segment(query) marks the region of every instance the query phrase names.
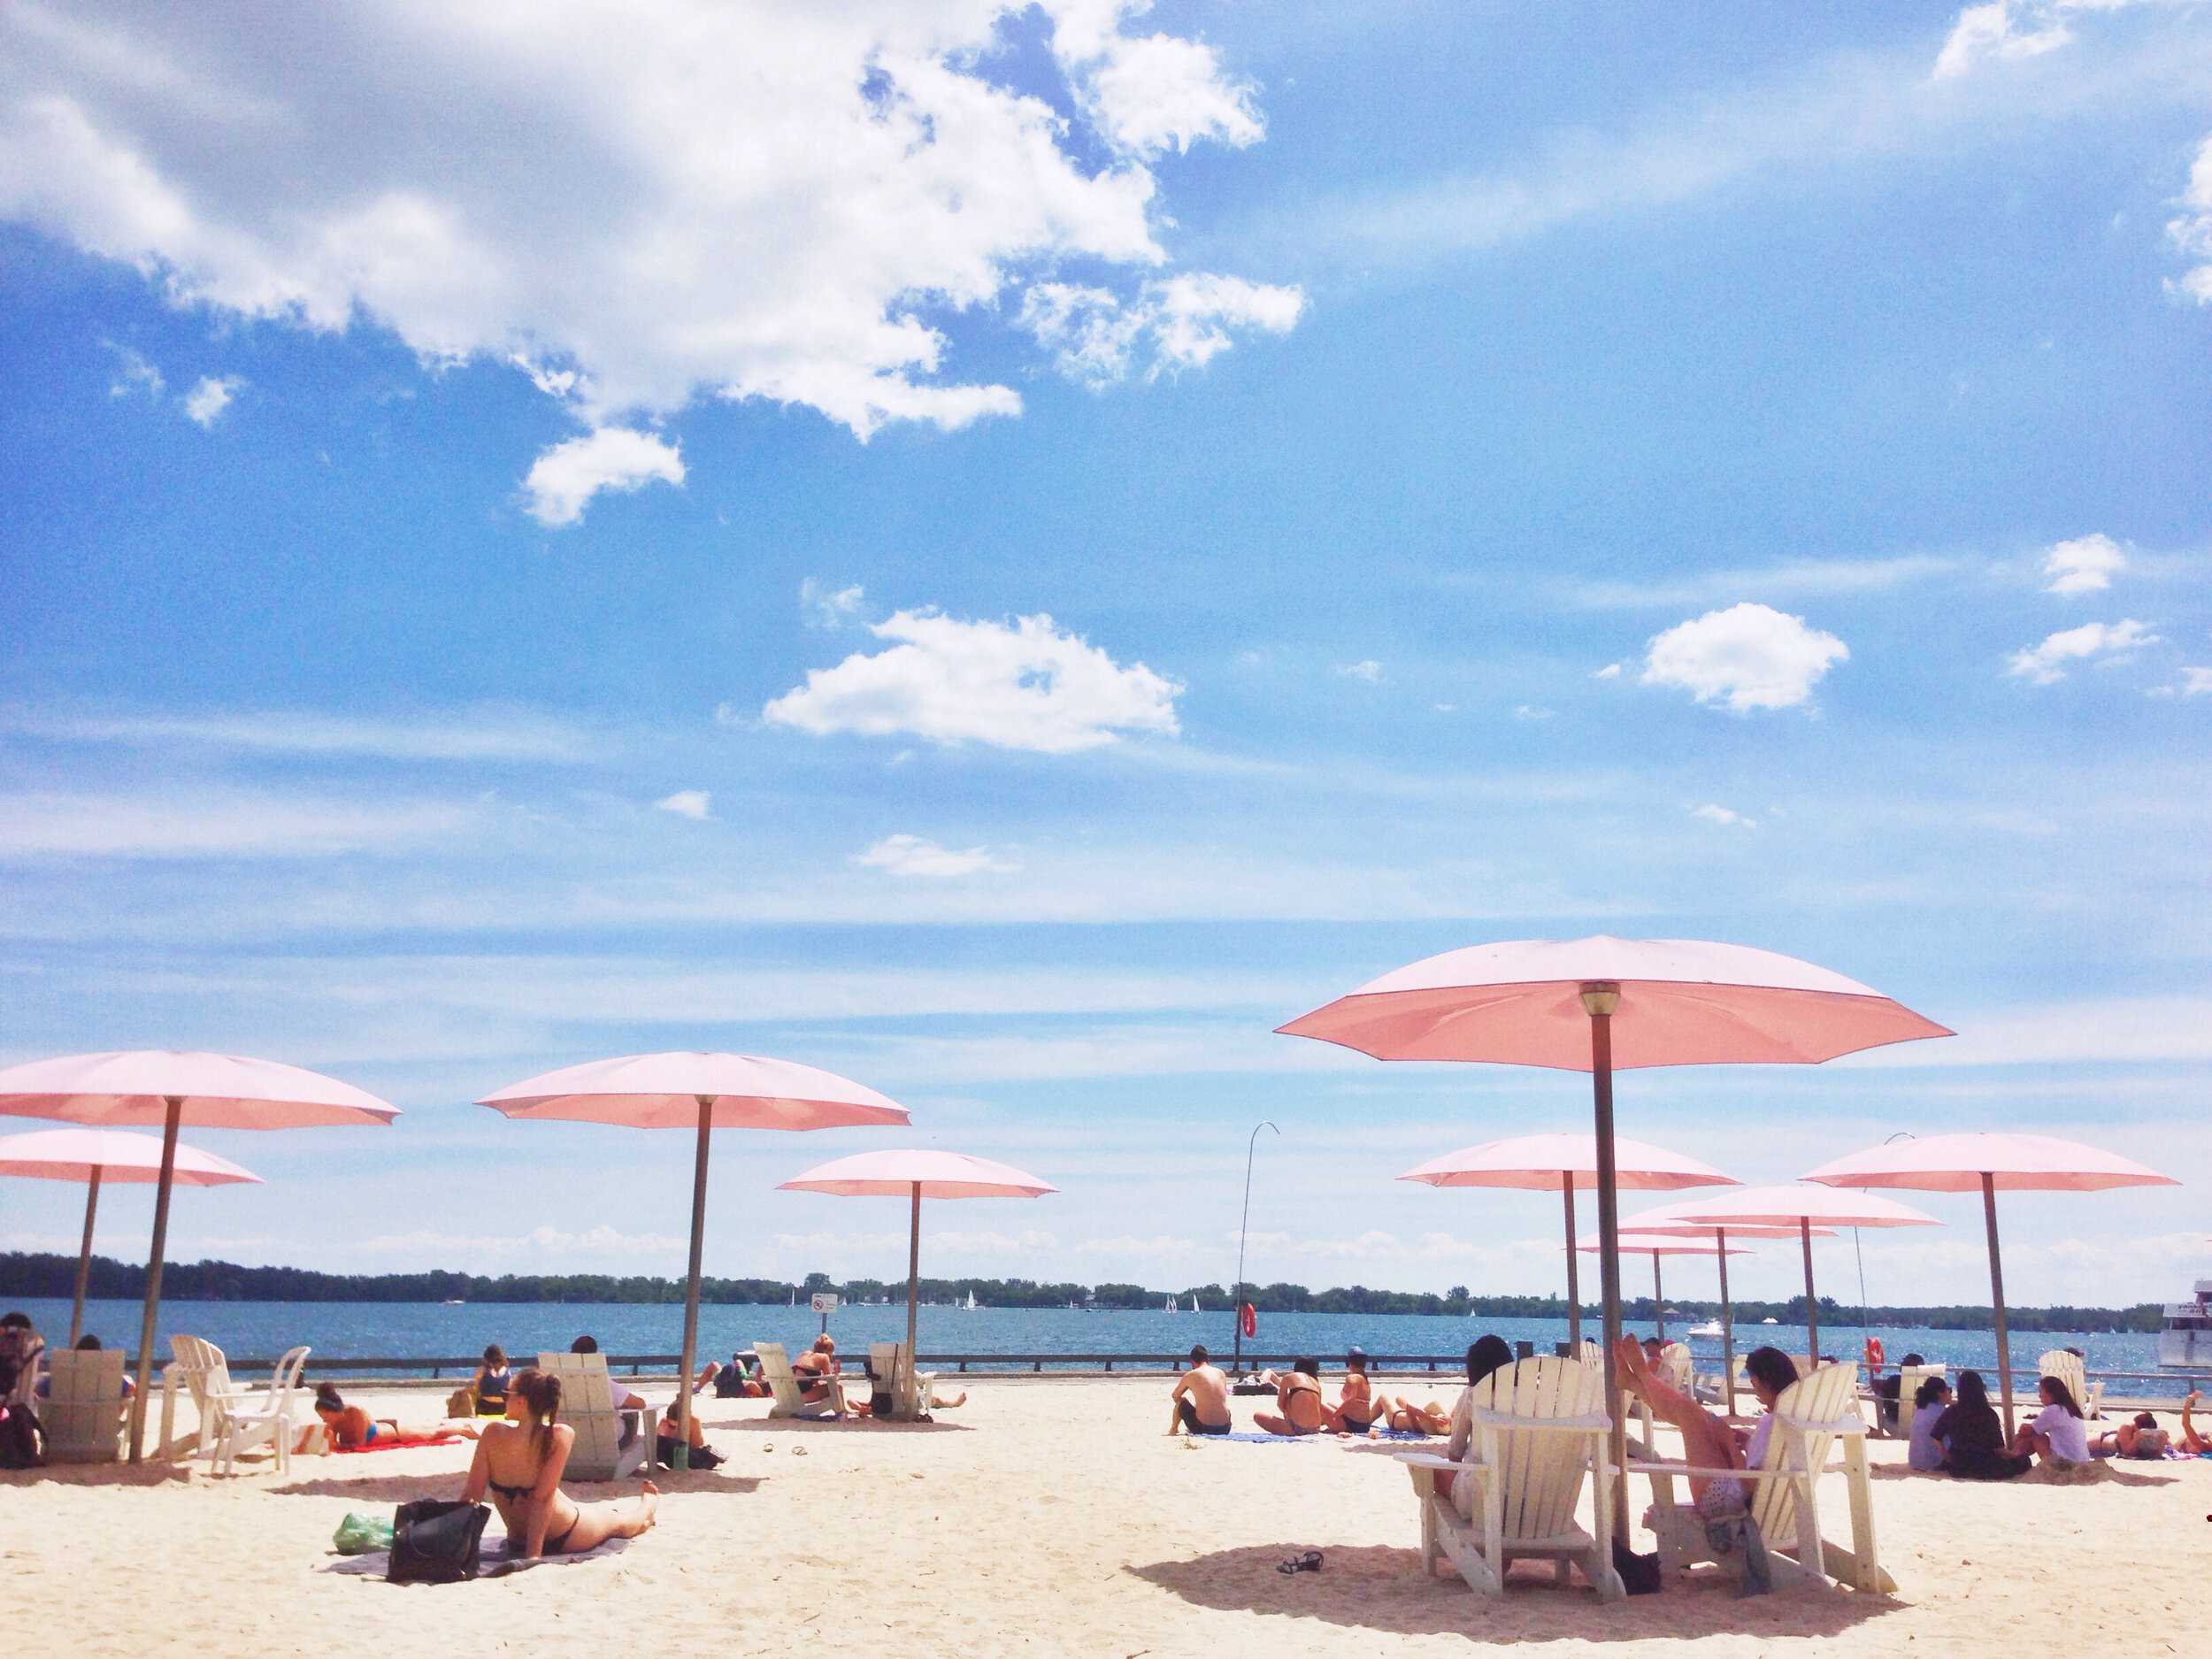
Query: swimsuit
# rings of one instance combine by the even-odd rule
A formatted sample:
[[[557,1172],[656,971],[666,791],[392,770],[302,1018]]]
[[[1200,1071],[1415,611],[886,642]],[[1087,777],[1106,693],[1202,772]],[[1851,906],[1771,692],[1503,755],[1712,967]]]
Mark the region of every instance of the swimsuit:
[[[534,1491],[534,1486],[511,1486],[488,1479],[488,1485],[491,1490],[503,1495],[511,1504],[526,1502]],[[555,1554],[563,1553],[566,1544],[581,1518],[580,1507],[578,1513],[557,1537],[548,1537],[542,1541],[543,1553]]]

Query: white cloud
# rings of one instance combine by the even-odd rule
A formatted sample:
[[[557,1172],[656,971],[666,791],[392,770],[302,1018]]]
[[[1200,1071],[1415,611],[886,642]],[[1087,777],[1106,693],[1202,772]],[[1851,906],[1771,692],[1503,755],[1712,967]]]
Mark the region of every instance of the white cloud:
[[[627,1235],[603,1223],[578,1233],[544,1224],[519,1235],[458,1235],[425,1229],[375,1236],[359,1242],[355,1248],[379,1255],[403,1255],[450,1266],[455,1256],[506,1258],[560,1253],[650,1257],[664,1256],[684,1249],[686,1241],[681,1238],[648,1233]]]
[[[2048,685],[2065,678],[2063,663],[2128,651],[2159,640],[2141,623],[2125,618],[2117,624],[2088,623],[2076,628],[2052,634],[2038,646],[2016,652],[2009,660],[2008,674],[2030,679],[2036,685]]]
[[[810,627],[834,628],[857,611],[864,598],[864,589],[859,583],[834,589],[811,577],[803,579],[799,592],[799,602]]]
[[[430,361],[519,362],[541,388],[593,427],[672,414],[702,395],[808,406],[864,437],[889,420],[925,420],[949,428],[1021,407],[1010,387],[961,380],[936,319],[952,311],[989,319],[1000,295],[1076,261],[1106,281],[1165,265],[1153,157],[1203,141],[1244,146],[1263,136],[1253,94],[1200,42],[1122,30],[1144,7],[1110,0],[1048,0],[1061,87],[1028,96],[994,73],[1009,8],[983,0],[828,7],[796,0],[592,0],[562,7],[392,5],[303,12],[278,32],[235,8],[190,0],[96,24],[31,5],[0,12],[10,96],[0,111],[0,214],[144,271],[174,303],[335,332],[366,316]],[[1143,286],[1138,303],[1159,311],[1164,361],[1203,361],[1238,316],[1273,326],[1281,290],[1207,294],[1195,276]]]
[[[1365,659],[1356,663],[1338,666],[1335,671],[1338,676],[1360,679],[1371,684],[1379,683],[1382,672],[1381,664],[1372,659]]]
[[[1136,297],[1125,301],[1108,288],[1050,282],[1034,284],[1025,294],[1019,321],[1045,346],[1055,349],[1056,365],[1070,377],[1100,388],[1127,376],[1141,342],[1149,342],[1152,358],[1144,374],[1148,380],[1202,365],[1232,344],[1231,329],[1253,327],[1280,334],[1293,327],[1305,303],[1301,288],[1254,283],[1239,278],[1202,274],[1180,276],[1145,285]]]
[[[1516,707],[1513,712],[1516,718],[1532,722],[1540,722],[1555,718],[1556,711],[1547,707],[1524,703]]]
[[[1839,638],[1808,627],[1802,618],[1747,602],[1686,621],[1650,641],[1642,682],[1686,688],[1702,704],[1722,699],[1734,711],[1790,707],[1803,703],[1834,663],[1848,660],[1849,650]]]
[[[278,712],[203,716],[58,717],[24,715],[5,719],[4,727],[33,735],[73,741],[119,741],[155,747],[189,744],[281,754],[312,756],[354,755],[406,760],[580,762],[597,753],[596,744],[575,728],[523,713],[487,711],[410,720]]]
[[[645,433],[609,426],[553,446],[537,458],[525,481],[527,511],[541,524],[549,528],[576,524],[592,496],[603,489],[631,493],[657,480],[680,486],[687,473],[677,448]]]
[[[2182,694],[2186,696],[2212,694],[2212,667],[2185,666],[2181,670],[2184,679]]]
[[[465,809],[431,803],[372,804],[264,794],[222,794],[165,799],[138,794],[117,796],[29,793],[0,797],[0,857],[82,856],[138,859],[319,856],[362,849],[383,849],[450,835],[466,827],[474,816]]]
[[[1932,79],[1941,80],[1961,77],[1987,60],[2009,61],[2035,57],[2071,42],[2074,37],[2064,22],[2064,13],[2081,8],[2061,0],[1993,0],[1961,10],[1934,65]],[[2108,7],[2111,0],[2090,0],[2090,4]]]
[[[111,396],[119,398],[142,393],[151,399],[158,400],[165,390],[165,381],[157,367],[135,349],[104,342],[119,357],[118,372],[109,388]]]
[[[227,408],[244,381],[235,377],[202,377],[180,402],[187,417],[204,429],[211,427]]]
[[[686,790],[673,793],[653,803],[655,809],[695,820],[704,821],[710,818],[710,793],[703,790]]]
[[[863,866],[879,869],[896,876],[937,879],[952,879],[986,870],[1006,869],[987,848],[979,847],[963,850],[948,849],[930,841],[910,834],[901,833],[885,837],[855,856],[853,862]]]
[[[2168,290],[2185,295],[2200,303],[2212,303],[2212,135],[2201,142],[2190,173],[2188,184],[2178,204],[2189,211],[2167,224],[2167,234],[2185,254],[2207,262],[2194,265],[2180,278],[2168,282]]]
[[[875,655],[855,654],[833,668],[809,671],[806,683],[764,706],[763,719],[821,735],[845,731],[872,736],[911,733],[944,745],[972,740],[1008,749],[1063,754],[1114,742],[1124,730],[1178,733],[1174,699],[1183,687],[1138,663],[1124,667],[1079,635],[1059,632],[1048,614],[1018,618],[1011,623],[960,621],[930,611],[902,611],[871,629],[878,637],[900,642]]]
[[[2109,588],[2111,575],[2125,568],[2128,561],[2114,541],[2101,533],[2058,542],[2048,549],[2042,562],[2043,572],[2053,579],[2045,590],[2068,597]]]
[[[1616,661],[1594,672],[1591,678],[1601,680],[1608,680],[1618,678],[1622,672],[1623,664]]]
[[[1693,816],[1717,826],[1730,826],[1750,829],[1757,828],[1757,821],[1742,816],[1734,810],[1717,804],[1709,803],[1693,808]]]

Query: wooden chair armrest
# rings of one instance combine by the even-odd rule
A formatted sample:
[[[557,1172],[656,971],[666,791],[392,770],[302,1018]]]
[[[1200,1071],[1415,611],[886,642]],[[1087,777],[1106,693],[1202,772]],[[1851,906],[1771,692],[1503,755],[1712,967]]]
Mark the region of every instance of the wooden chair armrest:
[[[1594,1432],[1609,1433],[1614,1426],[1611,1418],[1601,1413],[1564,1417],[1531,1418],[1491,1412],[1478,1408],[1471,1410],[1472,1421],[1477,1427],[1487,1425],[1509,1432],[1542,1431],[1585,1433]]]
[[[1804,1471],[1786,1467],[1770,1469],[1726,1469],[1662,1463],[1631,1463],[1628,1474],[1709,1479],[1730,1478],[1750,1480],[1798,1478],[1801,1475],[1846,1472],[1843,1464],[1826,1464],[1818,1469]]]
[[[1408,1451],[1394,1454],[1396,1460],[1409,1466],[1440,1471],[1456,1471],[1463,1466],[1459,1461],[1426,1452]]]

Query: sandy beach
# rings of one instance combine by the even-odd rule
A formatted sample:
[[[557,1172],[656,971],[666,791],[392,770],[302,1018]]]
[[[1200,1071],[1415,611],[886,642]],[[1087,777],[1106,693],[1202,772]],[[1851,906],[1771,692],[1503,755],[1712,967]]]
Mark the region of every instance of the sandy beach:
[[[2161,1655],[2191,1651],[2180,1593],[2206,1548],[2212,1462],[2116,1465],[2093,1484],[1983,1486],[1908,1473],[1901,1442],[1873,1442],[1880,1555],[1901,1587],[1894,1598],[1802,1588],[1742,1602],[1718,1579],[1607,1607],[1532,1563],[1503,1603],[1484,1601],[1448,1572],[1421,1577],[1417,1511],[1404,1470],[1364,1442],[1194,1443],[1167,1437],[1164,1380],[980,1380],[966,1406],[923,1426],[767,1422],[765,1402],[702,1402],[710,1441],[730,1459],[716,1471],[664,1477],[660,1525],[618,1555],[448,1587],[401,1586],[332,1572],[331,1534],[349,1509],[381,1513],[413,1497],[455,1495],[468,1461],[468,1445],[296,1459],[288,1477],[265,1465],[222,1479],[186,1466],[33,1471],[5,1476],[4,1555],[16,1645],[27,1653],[139,1654],[184,1643],[206,1651],[326,1654],[514,1651],[581,1640],[628,1651],[875,1654],[1450,1654],[1486,1640],[1655,1653],[1695,1638],[1705,1654],[1982,1654],[2029,1651],[2059,1640],[2068,1651]],[[420,1392],[358,1396],[414,1424],[435,1412],[434,1398]],[[1822,1484],[1829,1535],[1848,1538],[1842,1481]],[[1324,1552],[1323,1571],[1286,1578],[1274,1563],[1308,1548]],[[580,1499],[619,1494],[615,1487],[572,1486]]]

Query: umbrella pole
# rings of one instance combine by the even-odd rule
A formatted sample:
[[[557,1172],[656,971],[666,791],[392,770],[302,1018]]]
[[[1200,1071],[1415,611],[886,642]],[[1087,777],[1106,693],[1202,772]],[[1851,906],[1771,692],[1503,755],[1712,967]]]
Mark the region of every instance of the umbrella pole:
[[[182,1096],[165,1096],[163,1146],[136,1365],[136,1381],[130,1410],[128,1462],[134,1465],[142,1463],[145,1414],[150,1394],[153,1352]]]
[[[1562,1186],[1564,1209],[1570,1357],[1579,1358],[1580,1330],[1577,1233],[1572,1171],[1562,1171]]]
[[[2008,1441],[2015,1431],[2012,1375],[2009,1361],[2008,1337],[2002,1284],[1998,1225],[1994,1197],[1993,1174],[1985,1171],[1980,1176],[1984,1200],[1994,1318],[1994,1326],[2005,1434]]]
[[[1655,1249],[1653,1254],[1655,1313],[1657,1339],[1663,1347],[1665,1340],[1663,1295],[1662,1274],[1662,1256]]]
[[[1808,1352],[1809,1367],[1816,1368],[1819,1363],[1818,1342],[1818,1322],[1811,1251],[1809,1217],[1801,1217],[1801,1236],[1807,1306]]]
[[[710,1147],[712,1096],[697,1096],[698,1116],[684,1331],[680,1367],[678,1418],[671,1468],[680,1472],[688,1469],[689,1438],[692,1418],[693,1369],[695,1364],[705,1201]]]
[[[910,1240],[910,1271],[905,1363],[909,1379],[918,1375],[915,1348],[917,1338],[917,1313],[918,1293],[918,1249],[922,1194],[921,1182],[912,1182],[911,1213]],[[916,1402],[915,1414],[919,1415],[918,1390],[912,1394]],[[902,1388],[898,1398],[902,1407],[908,1392]]]
[[[1732,1317],[1726,1263],[1727,1250],[1725,1228],[1716,1228],[1720,1290],[1722,1304],[1723,1387],[1726,1416],[1732,1417],[1736,1414],[1733,1382]]]
[[[94,1164],[90,1172],[80,1258],[74,1285],[69,1343],[73,1349],[82,1334],[83,1310],[88,1290],[88,1267],[94,1237],[95,1219],[102,1175],[102,1166]]]
[[[1591,1021],[1597,1199],[1599,1213],[1602,1354],[1606,1409],[1612,1421],[1609,1456],[1616,1483],[1611,1506],[1614,1536],[1624,1543],[1628,1536],[1625,1426],[1621,1403],[1615,1349],[1621,1334],[1617,1176],[1614,1136],[1610,1018],[1621,998],[1617,984],[1594,983],[1582,987],[1580,999]]]

